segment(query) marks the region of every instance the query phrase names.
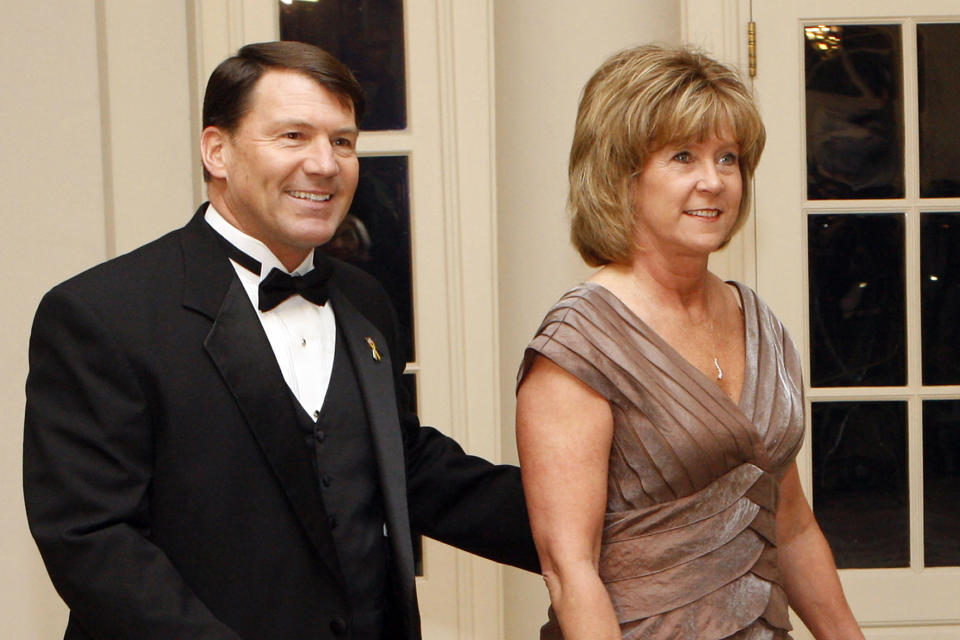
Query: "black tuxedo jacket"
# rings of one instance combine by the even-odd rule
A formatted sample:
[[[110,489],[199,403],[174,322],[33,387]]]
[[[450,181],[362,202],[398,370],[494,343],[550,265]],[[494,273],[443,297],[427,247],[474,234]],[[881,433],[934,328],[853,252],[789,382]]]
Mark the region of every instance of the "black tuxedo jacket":
[[[294,403],[253,308],[212,230],[203,222],[204,205],[187,226],[126,255],[96,267],[52,289],[39,304],[31,337],[24,448],[24,488],[29,524],[55,586],[71,610],[66,638],[256,640],[347,637],[350,616],[344,583],[310,457],[297,422]],[[533,570],[537,568],[517,468],[493,465],[463,453],[456,443],[397,408],[397,382],[402,366],[393,311],[382,288],[363,272],[337,261],[329,292],[340,330],[353,357],[372,436],[390,541],[392,610],[389,638],[420,638],[410,529],[481,555]],[[367,339],[374,340],[383,359],[374,359]]]

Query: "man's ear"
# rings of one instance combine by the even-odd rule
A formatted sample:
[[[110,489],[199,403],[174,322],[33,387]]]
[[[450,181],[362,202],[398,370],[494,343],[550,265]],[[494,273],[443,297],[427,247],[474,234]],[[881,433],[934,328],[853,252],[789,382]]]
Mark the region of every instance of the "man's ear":
[[[200,139],[201,159],[208,173],[215,178],[226,178],[226,170],[228,149],[224,148],[228,145],[228,133],[215,126],[208,126],[202,131]]]

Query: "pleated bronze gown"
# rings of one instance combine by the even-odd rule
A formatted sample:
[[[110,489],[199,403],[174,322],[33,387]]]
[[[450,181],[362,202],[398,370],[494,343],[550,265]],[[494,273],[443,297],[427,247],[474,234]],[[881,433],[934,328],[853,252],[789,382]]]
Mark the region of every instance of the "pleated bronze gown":
[[[658,640],[789,639],[787,605],[776,558],[775,517],[780,479],[796,455],[803,437],[803,403],[799,353],[783,326],[751,289],[738,283],[745,321],[746,365],[740,403],[735,403],[713,380],[698,371],[606,288],[589,282],[570,290],[550,311],[527,349],[517,380],[521,381],[536,354],[546,357],[609,400],[615,425],[609,463],[608,494],[599,568],[619,620],[624,638]],[[540,638],[554,640],[562,638],[552,610]]]

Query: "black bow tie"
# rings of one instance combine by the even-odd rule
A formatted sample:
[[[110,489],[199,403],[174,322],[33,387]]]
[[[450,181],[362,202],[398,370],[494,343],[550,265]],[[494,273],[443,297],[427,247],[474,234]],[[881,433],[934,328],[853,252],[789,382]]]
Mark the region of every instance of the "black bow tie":
[[[274,267],[259,284],[258,295],[258,307],[260,311],[269,311],[293,295],[299,295],[320,307],[328,301],[328,282],[334,267],[322,254],[315,250],[313,258],[314,268],[306,274],[293,276]],[[241,250],[221,236],[217,234],[229,258],[257,275],[261,274],[261,263]]]
[[[319,266],[315,262],[314,269],[303,275],[293,276],[276,268],[271,269],[267,276],[260,282],[258,308],[262,311],[267,311],[275,307],[291,296],[298,294],[307,300],[319,306],[324,305],[328,299],[328,289],[327,284],[333,268],[324,260]]]

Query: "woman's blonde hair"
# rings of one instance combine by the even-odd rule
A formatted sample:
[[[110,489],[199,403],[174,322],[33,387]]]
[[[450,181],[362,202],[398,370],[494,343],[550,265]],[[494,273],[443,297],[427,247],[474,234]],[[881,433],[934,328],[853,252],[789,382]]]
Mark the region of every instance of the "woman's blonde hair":
[[[731,134],[740,147],[739,164],[744,189],[737,221],[731,235],[744,224],[749,208],[749,183],[765,144],[765,130],[751,94],[733,69],[696,50],[647,45],[620,52],[606,61],[587,82],[580,101],[569,163],[569,208],[572,216],[571,239],[584,260],[592,266],[628,262],[636,249],[630,180],[640,172],[650,154],[668,145],[702,141],[721,132]]]

